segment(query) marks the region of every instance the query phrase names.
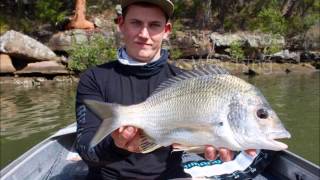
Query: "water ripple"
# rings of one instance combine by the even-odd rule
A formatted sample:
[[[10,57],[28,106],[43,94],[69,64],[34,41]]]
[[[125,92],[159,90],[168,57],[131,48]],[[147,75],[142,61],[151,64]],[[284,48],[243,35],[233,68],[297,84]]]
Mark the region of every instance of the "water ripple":
[[[53,85],[35,87],[9,86],[0,86],[0,127],[1,153],[3,153],[1,157],[1,165],[13,159],[23,152],[18,150],[27,145],[24,144],[29,144],[29,148],[60,128],[75,121],[74,108],[75,91],[76,85],[63,84]],[[292,135],[291,139],[287,141],[290,150],[318,164],[319,164],[319,104],[320,100],[319,79],[319,73],[314,75],[266,76],[258,76],[254,78],[246,79],[259,88],[266,97]]]
[[[0,115],[1,119],[0,124],[1,128],[0,135],[2,141],[7,140],[19,140],[40,132],[46,132],[55,130],[60,127],[74,121],[74,105],[73,107],[75,92],[75,86],[68,86],[60,87],[56,85],[49,86],[28,88],[20,88],[16,86],[7,86],[5,87],[1,86],[0,91],[0,100],[1,108]]]

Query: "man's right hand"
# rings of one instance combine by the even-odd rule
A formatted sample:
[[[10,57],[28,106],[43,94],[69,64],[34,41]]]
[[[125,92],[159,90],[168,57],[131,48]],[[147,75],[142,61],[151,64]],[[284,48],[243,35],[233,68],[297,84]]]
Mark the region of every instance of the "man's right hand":
[[[138,128],[137,128],[130,126],[123,126],[125,127],[121,127],[113,132],[111,135],[113,139],[116,146],[122,149],[124,149],[131,152],[139,153],[141,151],[139,150],[140,134]]]
[[[140,140],[140,134],[139,129],[131,126],[123,126],[125,127],[121,127],[113,132],[111,135],[113,139],[116,146],[131,152],[139,153],[141,152],[139,148]],[[206,159],[208,159],[212,160],[216,159],[218,153],[219,153],[223,161],[228,161],[232,160],[233,156],[233,155],[232,151],[228,150],[229,149],[222,148],[217,151],[216,149],[211,146],[207,146],[205,150],[205,155]],[[252,156],[256,156],[256,150],[246,150],[246,153]]]

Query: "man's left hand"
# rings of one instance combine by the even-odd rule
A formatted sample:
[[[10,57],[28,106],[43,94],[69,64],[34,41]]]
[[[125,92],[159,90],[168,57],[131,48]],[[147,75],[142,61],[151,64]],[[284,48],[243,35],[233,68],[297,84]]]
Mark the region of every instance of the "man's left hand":
[[[212,146],[206,146],[204,154],[205,154],[205,158],[209,160],[214,160],[216,159],[218,154],[220,155],[220,159],[225,162],[230,161],[233,159],[234,155],[233,151],[230,150],[225,148],[219,148],[218,150],[216,149]],[[251,156],[255,156],[256,154],[256,150],[252,149],[247,150],[245,152]]]

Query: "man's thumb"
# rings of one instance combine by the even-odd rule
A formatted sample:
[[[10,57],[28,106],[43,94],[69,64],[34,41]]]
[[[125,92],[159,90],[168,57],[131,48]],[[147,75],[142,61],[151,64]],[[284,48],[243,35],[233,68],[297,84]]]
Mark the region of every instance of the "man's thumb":
[[[136,134],[137,132],[137,128],[131,127],[133,126],[129,126],[123,129],[125,130],[122,131],[122,135],[125,139],[129,140],[133,138]]]

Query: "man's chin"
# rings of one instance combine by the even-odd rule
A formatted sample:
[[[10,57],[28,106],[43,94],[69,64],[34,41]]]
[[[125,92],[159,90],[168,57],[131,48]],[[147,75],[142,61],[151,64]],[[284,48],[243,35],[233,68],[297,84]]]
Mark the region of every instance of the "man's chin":
[[[136,61],[143,63],[149,63],[152,59],[153,58],[142,57],[138,57],[140,58],[136,58]]]
[[[149,62],[152,60],[154,56],[143,54],[138,54],[136,58],[135,59],[140,62],[148,63]]]

